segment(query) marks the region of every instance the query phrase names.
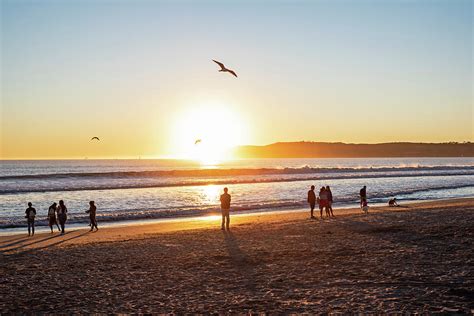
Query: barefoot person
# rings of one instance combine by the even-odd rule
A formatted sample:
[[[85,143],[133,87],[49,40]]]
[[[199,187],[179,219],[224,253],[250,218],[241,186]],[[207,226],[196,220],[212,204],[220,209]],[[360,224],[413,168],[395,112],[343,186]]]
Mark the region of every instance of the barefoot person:
[[[222,217],[222,222],[221,229],[224,230],[226,229],[229,230],[230,218],[230,211],[231,195],[227,193],[229,192],[227,187],[224,188],[224,192],[225,193],[220,196],[221,207]]]
[[[58,211],[57,209],[59,223],[61,227],[61,233],[62,235],[65,234],[65,224],[67,220],[67,208],[63,200],[60,200],[59,202]]]
[[[325,187],[321,187],[319,194],[319,200],[320,216],[322,219],[323,209],[326,209],[326,215],[328,215],[327,206],[327,193]]]
[[[32,207],[32,203],[30,202],[28,202],[28,207],[25,212],[25,218],[27,218],[28,230],[28,236],[33,236],[35,232],[34,222],[35,220],[36,213],[36,209]]]
[[[58,229],[58,231],[62,231],[61,230],[57,221],[56,214],[57,207],[57,203],[54,202],[49,208],[48,211],[48,224],[51,230],[51,233],[53,233],[53,226],[56,225]]]
[[[313,219],[315,218],[314,214],[314,210],[316,203],[316,196],[314,190],[315,190],[315,186],[313,184],[308,192],[307,201],[309,203],[310,207],[310,211],[311,217],[309,218]]]
[[[327,198],[328,198],[327,203],[327,209],[330,214],[330,215],[334,217],[332,206],[333,200],[333,196],[331,190],[329,186],[326,186]]]
[[[89,202],[90,208],[85,212],[88,213],[90,218],[90,224],[91,228],[90,231],[94,231],[93,230],[95,226],[97,232],[98,230],[96,216],[96,208],[94,200]]]
[[[394,199],[390,199],[388,203],[389,207],[398,207],[399,205],[396,200],[396,198],[392,198]]]
[[[364,185],[362,189],[360,191],[360,206],[362,209],[367,202],[367,199],[366,186]]]

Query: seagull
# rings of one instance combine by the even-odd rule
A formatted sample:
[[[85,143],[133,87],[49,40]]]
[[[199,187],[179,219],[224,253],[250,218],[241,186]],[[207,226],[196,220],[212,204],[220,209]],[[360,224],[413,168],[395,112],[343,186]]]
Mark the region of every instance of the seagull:
[[[218,71],[221,72],[228,72],[235,76],[236,78],[237,76],[237,74],[232,70],[225,67],[224,64],[218,61],[214,60],[211,61],[213,61],[221,67],[222,68]]]
[[[197,139],[194,144],[197,145],[199,142],[200,144],[202,140],[201,139]]]
[[[93,137],[92,136],[91,141],[94,140],[100,141],[101,140],[97,137]]]

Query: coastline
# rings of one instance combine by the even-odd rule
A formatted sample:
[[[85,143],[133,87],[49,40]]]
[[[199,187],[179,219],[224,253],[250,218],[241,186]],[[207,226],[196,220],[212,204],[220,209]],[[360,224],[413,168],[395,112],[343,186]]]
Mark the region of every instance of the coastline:
[[[308,211],[232,216],[230,233],[219,230],[219,217],[198,220],[148,224],[100,229],[96,234],[81,230],[67,232],[64,236],[44,234],[29,238],[22,235],[0,237],[0,272],[2,276],[0,287],[0,314],[25,313],[32,310],[38,313],[205,313],[229,314],[266,312],[275,314],[296,313],[451,313],[470,314],[474,308],[474,254],[471,247],[474,242],[474,198],[408,204],[398,208],[372,207],[368,216],[353,208],[335,210],[336,218],[310,221]]]
[[[221,217],[217,211],[213,215],[190,217],[184,217],[138,220],[99,223],[99,231],[87,234],[79,240],[69,240],[65,238],[64,244],[73,244],[106,241],[118,241],[122,239],[139,238],[152,234],[168,233],[189,230],[197,230],[219,228]],[[287,221],[304,219],[308,217],[309,210],[305,208],[272,210],[231,213],[231,222],[232,226],[257,223]],[[16,229],[13,233],[0,234],[0,252],[9,252],[9,248],[2,247],[11,237],[22,236],[27,238],[22,243],[15,243],[15,247],[25,245],[25,249],[47,246],[54,240],[62,238],[55,227],[53,235],[47,226],[41,226],[41,230],[32,237],[27,236],[27,228]],[[420,208],[434,208],[467,203],[474,205],[474,197],[472,198],[446,199],[439,200],[419,201],[403,204],[399,207],[389,207],[385,204],[371,205],[369,213],[377,213],[391,211],[415,211]],[[362,214],[360,207],[343,207],[334,209],[336,219],[341,216]],[[67,232],[76,234],[89,233],[89,228],[84,222],[66,227]],[[319,214],[319,210],[315,208],[315,216]]]

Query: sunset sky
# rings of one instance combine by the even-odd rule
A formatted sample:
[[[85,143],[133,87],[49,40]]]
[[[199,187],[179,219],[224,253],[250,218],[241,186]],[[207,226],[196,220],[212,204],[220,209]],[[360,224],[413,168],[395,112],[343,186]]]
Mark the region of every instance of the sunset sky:
[[[471,0],[420,1],[153,1],[41,1],[1,0],[1,158],[65,158],[190,157],[203,150],[218,155],[223,148],[244,144],[261,145],[279,141],[337,141],[359,143],[402,141],[428,142],[473,141],[473,9]],[[211,59],[217,59],[236,71],[240,78],[219,71]],[[101,142],[90,142],[92,136],[100,136]],[[194,145],[195,139],[202,139],[202,144]]]

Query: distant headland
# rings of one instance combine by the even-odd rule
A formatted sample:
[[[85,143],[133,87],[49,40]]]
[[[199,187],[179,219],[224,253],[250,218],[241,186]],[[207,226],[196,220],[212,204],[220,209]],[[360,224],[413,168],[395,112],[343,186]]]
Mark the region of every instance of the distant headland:
[[[396,142],[390,143],[368,144],[358,144],[335,142],[336,143],[322,142],[312,142],[303,141],[299,142],[279,142],[263,146],[242,146],[235,148],[234,153],[235,157],[244,158],[341,158],[374,157],[474,157],[474,143],[470,142],[426,143]]]

